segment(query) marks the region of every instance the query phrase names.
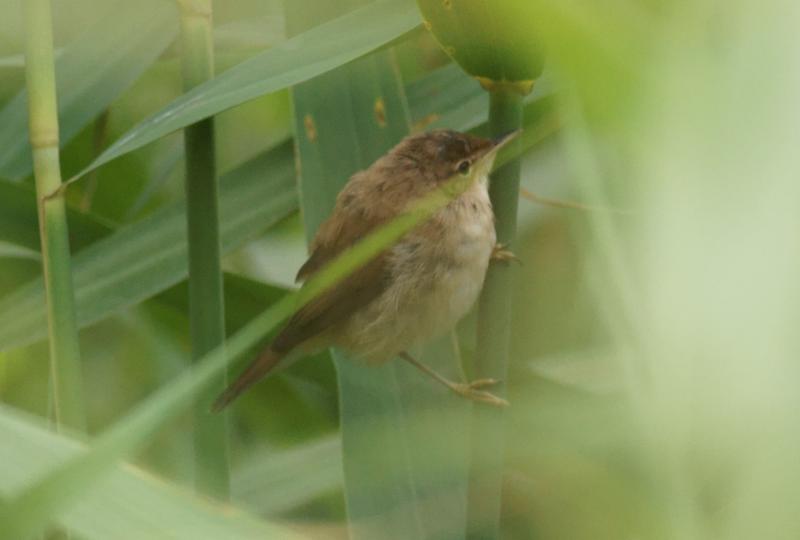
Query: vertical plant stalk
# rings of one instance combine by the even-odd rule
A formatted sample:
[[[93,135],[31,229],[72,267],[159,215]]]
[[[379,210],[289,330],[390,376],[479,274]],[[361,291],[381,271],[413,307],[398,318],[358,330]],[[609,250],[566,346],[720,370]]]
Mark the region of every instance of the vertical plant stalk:
[[[188,233],[190,330],[192,358],[196,361],[225,341],[223,287],[220,254],[218,195],[215,149],[215,131],[213,118],[208,118],[185,129],[186,183]],[[209,405],[213,397],[225,388],[227,378],[223,375],[206,393],[198,398],[195,406],[194,431],[195,485],[198,491],[226,501],[230,496],[228,452],[227,419],[225,414],[210,415]],[[177,0],[181,11],[183,85],[185,92],[214,77],[211,0]]]
[[[85,432],[85,423],[79,342],[72,277],[67,221],[63,193],[48,197],[61,186],[59,151],[59,132],[54,69],[51,8],[49,0],[26,0],[24,4],[26,28],[25,50],[26,66],[25,70],[28,96],[30,141],[33,156],[48,317],[50,356],[54,410],[57,428],[66,427]]]
[[[501,409],[474,406],[471,421],[471,452],[468,500],[468,538],[475,539],[498,538],[504,459],[504,414]],[[511,299],[513,292],[515,268],[507,263],[493,261],[490,265],[479,303],[477,346],[474,378],[493,378],[504,382],[507,378],[511,316]],[[516,234],[520,176],[520,159],[515,159],[497,169],[491,177],[490,196],[496,218],[497,242],[512,250]],[[512,88],[499,85],[490,91],[490,112],[489,123],[492,136],[498,136],[521,128],[523,96]],[[505,396],[505,387],[497,388],[500,396]]]

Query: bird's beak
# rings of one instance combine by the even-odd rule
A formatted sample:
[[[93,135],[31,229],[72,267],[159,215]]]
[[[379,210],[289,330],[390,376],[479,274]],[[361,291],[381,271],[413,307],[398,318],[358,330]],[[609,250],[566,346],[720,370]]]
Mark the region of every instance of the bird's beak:
[[[519,130],[512,131],[491,139],[492,145],[483,155],[479,160],[490,164],[489,167],[493,164],[496,157],[499,151],[520,135],[523,130],[517,129]]]
[[[522,131],[521,128],[513,131],[509,132],[492,139],[494,145],[492,149],[493,152],[496,152],[516,138],[520,135]]]

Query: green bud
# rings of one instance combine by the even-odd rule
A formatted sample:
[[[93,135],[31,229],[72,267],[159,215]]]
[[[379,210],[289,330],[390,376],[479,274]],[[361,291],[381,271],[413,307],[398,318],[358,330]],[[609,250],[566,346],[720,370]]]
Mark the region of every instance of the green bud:
[[[443,48],[466,72],[479,80],[484,87],[490,90],[499,86],[509,86],[523,94],[529,93],[535,80],[541,73],[543,65],[541,47],[533,21],[531,0],[417,0],[426,27],[434,36]]]

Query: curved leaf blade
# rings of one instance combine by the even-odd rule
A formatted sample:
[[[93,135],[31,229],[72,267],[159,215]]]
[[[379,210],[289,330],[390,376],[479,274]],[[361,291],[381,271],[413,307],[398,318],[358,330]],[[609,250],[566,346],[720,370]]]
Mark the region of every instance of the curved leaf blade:
[[[112,160],[193,123],[260,96],[280,90],[307,80],[354,60],[394,40],[420,25],[420,17],[412,0],[377,0],[365,7],[311,29],[241,63],[180,97],[130,130],[113,144],[92,163],[69,181],[74,181],[91,171]]]
[[[101,540],[112,538],[119,540],[138,540],[144,538],[190,538],[197,540],[272,538],[300,538],[287,528],[265,522],[227,505],[221,505],[207,499],[200,499],[177,487],[166,483],[130,465],[116,467],[91,493],[87,493],[76,505],[58,518],[60,525],[88,540]],[[0,405],[0,440],[14,441],[14,444],[0,445],[0,494],[9,495],[17,491],[63,461],[85,453],[87,446],[75,440],[48,430],[36,419]]]

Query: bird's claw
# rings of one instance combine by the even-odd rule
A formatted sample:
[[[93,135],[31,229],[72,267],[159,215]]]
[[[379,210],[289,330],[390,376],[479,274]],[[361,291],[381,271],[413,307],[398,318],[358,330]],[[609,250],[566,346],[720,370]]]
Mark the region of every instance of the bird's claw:
[[[509,262],[511,261],[522,264],[521,263],[520,259],[511,251],[507,249],[503,244],[496,244],[493,249],[491,256],[491,259],[503,262]]]
[[[478,379],[464,385],[471,389],[475,389],[475,390],[496,385],[501,381],[491,378],[485,378],[483,379]]]
[[[497,407],[506,407],[510,405],[508,401],[481,389],[498,384],[499,381],[492,379],[481,379],[468,383],[461,383],[455,384],[451,387],[456,393],[465,398]]]

